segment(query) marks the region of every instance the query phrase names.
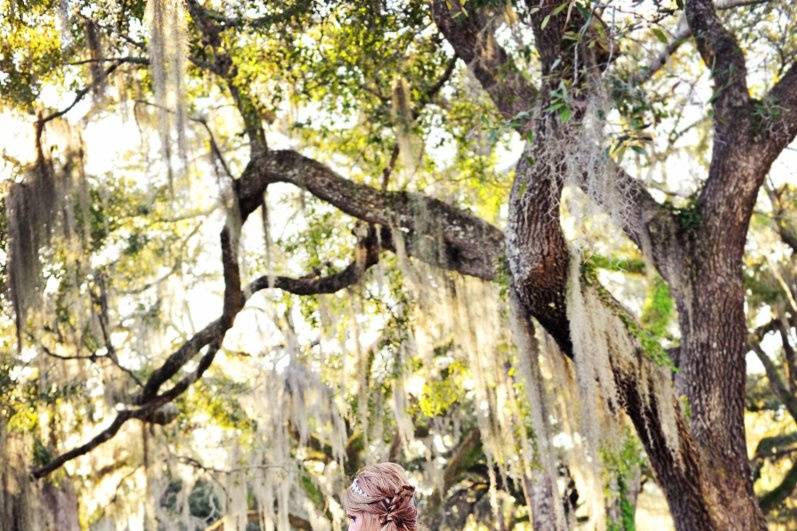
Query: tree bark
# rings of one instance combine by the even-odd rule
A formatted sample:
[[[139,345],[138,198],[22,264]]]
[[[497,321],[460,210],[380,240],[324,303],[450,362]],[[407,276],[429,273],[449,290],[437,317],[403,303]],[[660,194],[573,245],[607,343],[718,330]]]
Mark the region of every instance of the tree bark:
[[[676,379],[678,393],[686,397],[691,412],[690,430],[696,442],[702,463],[704,488],[715,529],[741,530],[766,529],[765,520],[754,495],[750,467],[745,442],[744,411],[747,335],[740,261],[725,257],[736,254],[728,250],[719,256],[705,251],[711,243],[701,239],[693,241],[694,249],[690,254],[696,258],[687,265],[685,285],[673,290],[679,311],[679,318],[682,335],[679,372]]]

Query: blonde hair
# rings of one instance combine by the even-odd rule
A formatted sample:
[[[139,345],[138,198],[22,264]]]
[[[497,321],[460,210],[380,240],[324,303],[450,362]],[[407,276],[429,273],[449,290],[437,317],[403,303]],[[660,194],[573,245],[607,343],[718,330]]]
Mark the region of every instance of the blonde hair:
[[[414,487],[408,483],[405,470],[398,464],[386,462],[367,466],[357,473],[352,483],[342,496],[343,504],[347,512],[358,513],[364,518],[365,529],[369,531],[417,531],[417,512],[414,502]]]

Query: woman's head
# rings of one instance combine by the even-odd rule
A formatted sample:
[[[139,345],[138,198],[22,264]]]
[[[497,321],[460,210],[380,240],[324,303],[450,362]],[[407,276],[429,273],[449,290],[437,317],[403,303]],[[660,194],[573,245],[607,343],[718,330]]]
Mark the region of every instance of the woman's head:
[[[349,531],[416,531],[417,512],[414,503],[414,488],[408,483],[404,469],[399,465],[387,462],[367,466],[360,471],[342,497],[347,516],[350,520]]]

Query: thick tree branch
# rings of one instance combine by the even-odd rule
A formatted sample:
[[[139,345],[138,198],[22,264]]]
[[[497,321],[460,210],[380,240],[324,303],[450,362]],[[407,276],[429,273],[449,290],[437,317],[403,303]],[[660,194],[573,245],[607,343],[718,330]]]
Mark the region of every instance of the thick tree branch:
[[[241,286],[240,270],[238,264],[238,238],[232,234],[238,234],[240,227],[231,230],[231,224],[236,224],[238,220],[229,220],[220,235],[224,285],[225,285],[224,294],[222,320],[225,327],[230,328],[235,317],[243,307],[245,301]]]
[[[522,134],[529,126],[528,120],[517,120],[519,113],[528,113],[537,101],[537,89],[517,69],[509,55],[495,43],[492,34],[497,17],[471,8],[466,12],[459,3],[440,0],[433,2],[432,8],[435,22],[459,57],[468,64],[481,84],[503,116],[513,120],[513,124]],[[676,224],[671,213],[655,201],[641,182],[635,179],[609,159],[607,166],[613,173],[619,190],[629,199],[630,215],[625,220],[624,230],[643,252],[654,254],[654,260],[667,278],[667,257],[676,252],[674,236]],[[550,56],[548,62],[552,64],[557,60],[564,26],[569,23],[577,30],[581,29],[578,21],[568,21],[565,13],[553,14],[557,3],[543,2],[535,14],[536,26],[535,30],[541,55]],[[556,19],[543,27],[542,21],[549,15]],[[535,199],[534,204],[541,210],[546,210],[544,205],[537,204]],[[585,190],[588,182],[580,183]],[[601,205],[609,209],[613,205]]]
[[[237,190],[242,215],[247,215],[258,206],[263,191],[270,183],[287,182],[304,189],[348,214],[368,223],[377,224],[390,229],[391,241],[385,243],[388,249],[403,244],[407,253],[429,263],[487,280],[496,278],[504,252],[503,234],[500,230],[477,217],[444,202],[418,193],[383,191],[345,179],[323,164],[291,150],[271,151],[267,155],[252,160],[239,181]]]
[[[381,248],[379,242],[379,238],[375,229],[369,229],[368,235],[356,248],[354,261],[341,271],[331,275],[323,277],[312,276],[297,278],[281,276],[264,275],[256,279],[247,287],[246,292],[247,297],[253,293],[268,288],[276,288],[297,295],[326,294],[334,293],[349,286],[357,284],[367,270],[378,262]]]
[[[685,14],[688,24],[704,63],[710,69],[714,84],[713,104],[715,115],[715,123],[721,133],[740,124],[735,123],[740,109],[746,112],[750,103],[746,77],[746,65],[743,53],[735,38],[722,24],[718,17],[712,0],[687,0],[685,7]]]
[[[765,437],[759,441],[754,452],[754,458],[759,459],[764,459],[781,452],[783,449],[797,443],[797,431],[768,437]]]
[[[797,62],[795,62],[774,86],[760,104],[760,111],[762,115],[762,123],[760,127],[764,134],[762,142],[765,148],[767,157],[773,160],[794,140],[797,133]]]
[[[702,488],[702,466],[696,444],[678,404],[674,404],[679,448],[677,453],[673,453],[664,434],[657,404],[659,397],[645,395],[643,388],[650,394],[650,382],[646,385],[631,371],[618,371],[613,362],[612,367],[625,409],[632,421],[653,467],[659,484],[678,486],[677,495],[672,487],[665,489],[671,511],[676,512],[682,517],[686,513],[690,522],[713,522],[705,502],[707,495]]]
[[[655,200],[642,182],[629,174],[620,166],[610,159],[608,155],[603,155],[606,159],[606,168],[612,175],[618,196],[624,198],[626,213],[620,218],[621,229],[645,256],[649,256],[664,279],[670,282],[677,276],[677,271],[673,269],[673,258],[680,255],[683,251],[677,236],[679,229],[677,220],[671,211]],[[590,184],[584,175],[584,180],[576,184],[604,209],[615,209],[616,205],[611,204],[603,197],[590,195]]]
[[[720,22],[711,0],[687,0],[685,14],[699,51],[706,66],[710,69],[714,85],[714,93],[712,98],[714,133],[711,162],[708,177],[697,202],[701,225],[695,239],[710,242],[710,249],[706,255],[728,270],[735,267],[744,250],[747,228],[758,191],[774,158],[763,155],[755,140],[760,131],[747,87],[745,59],[736,39]]]
[[[433,0],[432,5],[432,14],[436,24],[459,58],[463,60],[483,87],[489,94],[504,118],[513,119],[521,113],[531,109],[537,96],[537,90],[516,66],[509,55],[496,41],[493,33],[500,21],[499,17],[469,5],[467,12],[458,0]]]
[[[205,347],[218,338],[226,331],[223,326],[223,322],[220,317],[195,334],[166,359],[160,367],[154,371],[145,384],[141,394],[133,398],[132,403],[141,405],[147,403],[157,392],[160,387],[174,375],[191,359],[195,356]]]

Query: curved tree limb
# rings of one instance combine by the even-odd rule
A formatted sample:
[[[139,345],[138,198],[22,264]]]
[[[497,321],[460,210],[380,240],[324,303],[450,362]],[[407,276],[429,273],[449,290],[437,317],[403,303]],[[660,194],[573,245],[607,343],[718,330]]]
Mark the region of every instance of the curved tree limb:
[[[258,291],[269,288],[279,289],[297,295],[326,294],[334,293],[359,282],[366,270],[378,262],[381,248],[375,229],[370,229],[368,235],[355,250],[355,259],[345,268],[339,272],[325,277],[303,277],[299,278],[265,275],[258,278],[248,285],[245,293],[247,297]]]
[[[380,191],[374,188],[345,179],[330,168],[293,150],[280,150],[252,160],[237,183],[237,193],[242,216],[246,216],[258,207],[263,190],[271,183],[286,182],[301,188],[352,216],[366,222],[390,228],[394,239],[401,236],[404,241],[407,253],[429,263],[487,280],[496,278],[504,253],[504,235],[498,228],[463,210],[422,194],[411,192]]]
[[[261,277],[241,291],[236,264],[232,268],[232,254],[227,254],[225,258],[225,285],[224,310],[222,316],[197,333],[171,355],[146,383],[143,391],[132,402],[140,407],[119,411],[111,424],[87,442],[59,455],[46,464],[33,470],[32,477],[43,478],[67,462],[87,453],[114,437],[125,423],[132,419],[145,419],[186,391],[191,384],[198,380],[211,365],[234,318],[241,310],[246,299],[258,291],[274,287],[301,294],[330,293],[357,283],[366,270],[378,262],[379,242],[373,230],[369,230],[367,237],[358,243],[354,263],[343,270],[327,277],[295,279],[287,277]],[[182,378],[169,389],[159,394],[158,390],[204,347],[208,347],[196,369]]]

